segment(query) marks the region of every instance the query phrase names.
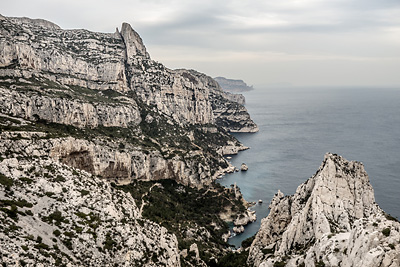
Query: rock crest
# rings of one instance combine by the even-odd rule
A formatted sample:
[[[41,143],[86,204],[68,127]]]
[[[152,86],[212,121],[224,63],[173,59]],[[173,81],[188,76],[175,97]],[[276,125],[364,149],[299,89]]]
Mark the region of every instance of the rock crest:
[[[133,30],[133,29],[130,24],[126,23],[123,23],[122,25],[120,34],[125,44],[126,48],[126,52],[128,61],[132,60],[136,56],[143,56],[147,58],[150,58],[149,54],[148,54],[141,38],[137,32]]]

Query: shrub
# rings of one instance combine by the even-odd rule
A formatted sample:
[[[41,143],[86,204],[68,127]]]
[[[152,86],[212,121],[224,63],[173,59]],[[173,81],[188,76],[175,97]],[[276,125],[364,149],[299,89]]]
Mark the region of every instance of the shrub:
[[[286,262],[284,261],[277,261],[279,262],[275,262],[273,266],[276,267],[282,267],[286,266]]]
[[[85,196],[89,194],[90,192],[86,190],[82,190],[80,191],[81,195],[81,196]]]
[[[2,211],[8,215],[8,217],[9,217],[15,221],[18,221],[18,209],[16,205],[14,204],[12,204],[10,208],[10,209],[5,208],[1,208],[0,211]]]
[[[43,218],[43,220],[44,222],[53,223],[53,221],[55,221],[55,225],[60,226],[61,224],[61,222],[66,223],[70,222],[64,217],[62,215],[61,211],[56,210],[56,211],[52,213],[48,216]]]
[[[4,185],[5,187],[9,187],[13,186],[14,181],[10,178],[9,178],[4,175],[0,173],[0,184]]]
[[[21,177],[18,179],[22,182],[29,184],[33,183],[33,179],[32,179],[25,177]]]
[[[382,230],[382,234],[386,236],[387,238],[389,236],[391,231],[390,228],[386,228]]]
[[[255,238],[255,234],[254,236],[252,236],[242,241],[241,246],[244,248],[250,247]]]
[[[61,232],[57,229],[53,231],[53,234],[58,237],[59,236],[61,235]]]
[[[59,175],[58,174],[54,180],[56,182],[65,182],[66,180],[63,176]]]
[[[246,262],[247,261],[248,253],[248,252],[243,251],[245,252],[238,253],[230,252],[221,258],[219,259],[218,263],[214,263],[214,265],[209,265],[212,266],[226,267],[235,266],[248,266]]]
[[[112,250],[117,243],[111,238],[111,234],[109,233],[106,234],[106,239],[103,243],[104,247],[104,249],[108,250]]]

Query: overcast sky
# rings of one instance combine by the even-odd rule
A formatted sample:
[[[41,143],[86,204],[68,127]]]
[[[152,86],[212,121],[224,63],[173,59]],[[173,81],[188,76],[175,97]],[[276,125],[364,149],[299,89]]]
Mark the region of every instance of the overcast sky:
[[[201,1],[183,0],[112,0],[0,0],[0,14],[7,16],[22,16],[47,19],[64,28],[84,28],[93,31],[112,32],[124,22],[128,22],[142,37],[152,58],[163,63],[170,68],[189,68],[198,70],[212,76],[224,76],[228,78],[242,79],[257,87],[281,85],[310,86],[400,86],[400,0],[223,0],[217,1],[205,0]]]

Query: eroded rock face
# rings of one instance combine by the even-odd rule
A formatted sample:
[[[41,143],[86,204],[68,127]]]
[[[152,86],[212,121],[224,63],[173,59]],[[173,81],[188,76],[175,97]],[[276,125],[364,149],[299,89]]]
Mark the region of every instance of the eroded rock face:
[[[24,151],[27,147],[16,145],[12,152],[5,146],[6,142],[1,141],[0,150],[16,154],[18,158],[11,156],[0,161],[0,201],[2,210],[0,212],[0,261],[7,266],[36,265],[50,266],[63,264],[73,266],[181,266],[177,238],[163,227],[142,218],[132,196],[120,190],[116,190],[108,183],[86,172],[68,166],[43,155],[38,151],[28,155]]]
[[[107,143],[102,139],[91,141],[71,137],[65,138],[44,138],[46,133],[34,133],[20,132],[10,133],[6,132],[1,134],[2,146],[0,149],[0,153],[13,153],[17,156],[19,152],[21,156],[47,156],[55,160],[76,168],[83,170],[105,179],[119,183],[128,183],[134,179],[149,181],[164,179],[172,179],[184,185],[201,188],[208,185],[215,179],[218,172],[212,175],[209,166],[203,165],[195,160],[188,160],[184,162],[178,158],[165,159],[158,150],[149,151],[127,144],[124,149],[119,149],[118,144],[112,143]],[[203,157],[199,153],[196,157]]]
[[[255,266],[273,266],[274,263],[284,261],[290,266],[305,263],[305,266],[312,266],[321,261],[327,266],[400,266],[400,252],[399,237],[400,223],[386,218],[384,212],[375,204],[374,193],[367,174],[362,163],[349,161],[339,156],[332,154],[326,154],[323,163],[315,175],[298,187],[295,194],[291,196],[285,196],[279,191],[272,200],[270,206],[270,214],[263,220],[259,231],[251,247],[248,262]],[[390,233],[387,237],[384,233],[386,228],[390,229]]]
[[[138,125],[141,121],[139,108],[133,103],[128,104],[118,103],[112,105],[105,103],[93,103],[84,101],[77,99],[68,99],[43,95],[39,95],[35,93],[27,92],[20,92],[9,89],[0,88],[0,109],[1,113],[23,118],[34,121],[40,119],[51,122],[62,124],[72,125],[76,127],[82,128],[86,127],[93,128],[101,126],[110,127],[125,127]]]

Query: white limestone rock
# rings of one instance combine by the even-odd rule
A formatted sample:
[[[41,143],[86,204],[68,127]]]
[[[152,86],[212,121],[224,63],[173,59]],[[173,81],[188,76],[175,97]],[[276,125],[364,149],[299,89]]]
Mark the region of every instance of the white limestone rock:
[[[166,229],[141,217],[132,196],[122,191],[113,189],[110,184],[91,175],[86,172],[77,170],[49,158],[43,157],[33,158],[20,156],[16,158],[3,159],[0,163],[0,176],[8,184],[0,183],[0,202],[2,206],[0,213],[0,261],[7,266],[18,266],[25,264],[32,266],[52,266],[62,264],[69,266],[180,266],[180,258],[177,239],[175,235],[169,234]],[[4,142],[0,142],[0,147],[4,146]]]
[[[127,59],[129,60],[133,58],[138,55],[145,56],[146,58],[150,58],[149,54],[148,54],[141,38],[137,32],[132,29],[131,25],[127,23],[123,23],[121,28],[121,32],[120,33],[122,37],[125,44],[126,48]]]
[[[242,151],[249,149],[249,147],[243,146],[245,145],[235,143],[231,141],[228,141],[227,145],[220,148],[218,152],[223,155],[235,155]]]
[[[199,165],[196,160],[190,160],[189,155],[185,162],[175,159],[165,159],[159,151],[147,151],[129,144],[127,144],[123,152],[118,147],[118,143],[109,142],[101,139],[90,141],[71,137],[63,138],[39,138],[46,136],[44,133],[14,132],[4,132],[0,134],[2,146],[0,146],[0,153],[5,153],[28,157],[33,155],[50,157],[55,160],[104,178],[121,183],[128,183],[134,179],[146,180],[147,181],[165,179],[174,179],[179,183],[195,187],[201,188],[209,184],[215,179],[211,174],[211,170],[206,166]]]
[[[125,128],[129,125],[138,125],[141,121],[140,113],[136,104],[123,105],[125,104],[112,105],[101,103],[95,104],[78,100],[72,100],[27,93],[27,94],[12,90],[0,88],[0,109],[2,113],[11,115],[34,121],[38,118],[51,122],[62,124],[72,125],[76,127],[82,128],[86,127],[93,128],[100,126],[111,127],[121,127]]]
[[[285,196],[279,191],[271,201],[269,215],[262,221],[260,229],[250,249],[248,263],[255,266],[272,266],[278,262],[285,261],[288,266],[296,266],[303,263],[307,266],[312,266],[321,261],[327,266],[399,266],[400,262],[400,225],[398,221],[388,220],[384,213],[375,202],[373,189],[363,165],[358,162],[348,161],[339,156],[328,153],[316,174],[298,187],[295,194],[291,196]],[[388,236],[382,233],[389,231],[383,229],[390,229]]]

